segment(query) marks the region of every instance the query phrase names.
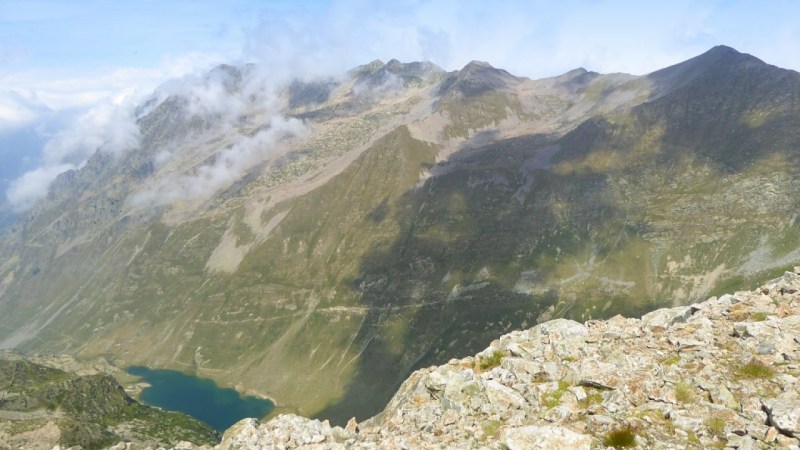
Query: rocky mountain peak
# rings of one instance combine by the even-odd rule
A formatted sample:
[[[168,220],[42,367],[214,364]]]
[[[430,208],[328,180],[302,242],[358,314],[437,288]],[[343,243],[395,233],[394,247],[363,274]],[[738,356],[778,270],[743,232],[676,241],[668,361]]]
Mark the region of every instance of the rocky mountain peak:
[[[565,73],[564,76],[576,76],[585,75],[583,74],[589,73],[589,71],[583,67],[580,67],[573,69]]]
[[[574,89],[585,86],[587,85],[601,75],[596,72],[590,71],[580,66],[579,68],[573,69],[558,77],[559,83]]]
[[[236,91],[240,88],[245,76],[244,71],[238,67],[226,64],[220,64],[207,73],[204,78],[206,82],[217,83],[221,84],[230,94]]]
[[[729,69],[739,66],[760,66],[767,65],[763,61],[749,54],[740,52],[730,47],[723,45],[719,45],[714,47],[702,54],[683,63],[684,64],[705,68],[707,70],[713,67],[721,67]]]
[[[441,72],[441,69],[433,63],[426,61],[403,63],[395,59],[391,59],[381,70],[400,76],[405,82],[415,79],[421,79],[431,75],[432,73]]]
[[[366,64],[362,65],[356,67],[350,71],[351,76],[355,78],[363,77],[376,72],[384,67],[385,63],[380,59],[376,59]]]
[[[495,69],[492,65],[485,61],[476,60],[472,60],[461,69],[466,72],[485,69]]]
[[[518,83],[521,79],[512,75],[508,72],[502,69],[495,68],[486,62],[478,61],[473,60],[461,69],[448,75],[443,81],[439,90],[438,94],[443,97],[470,98],[490,91],[501,90],[505,90]]]
[[[386,63],[386,66],[388,70],[396,71],[400,69],[404,65],[399,60],[395,59],[391,59],[390,61]]]
[[[719,78],[725,76],[741,76],[745,71],[770,69],[781,70],[770,66],[754,56],[740,52],[728,46],[718,45],[702,54],[682,62],[654,72],[646,76],[655,84],[657,94],[662,95],[706,78]]]
[[[699,55],[700,58],[704,57],[708,58],[710,57],[744,59],[758,59],[749,54],[743,53],[731,47],[724,45],[718,45],[713,47],[703,54]]]
[[[354,91],[360,97],[366,95],[372,97],[398,91],[413,84],[423,84],[442,71],[439,67],[429,62],[417,62],[403,63],[396,59],[392,59],[386,64],[376,60],[353,73],[356,80]]]

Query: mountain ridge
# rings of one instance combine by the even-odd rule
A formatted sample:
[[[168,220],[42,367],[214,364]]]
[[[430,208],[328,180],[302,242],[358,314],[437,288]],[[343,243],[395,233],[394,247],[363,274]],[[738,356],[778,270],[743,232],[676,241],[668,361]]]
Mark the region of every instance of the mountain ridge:
[[[371,63],[340,78],[290,84],[276,95],[254,67],[244,70],[237,89],[228,90],[227,77],[213,76],[182,87],[188,95],[166,95],[139,120],[140,148],[120,154],[97,153],[82,169],[63,176],[50,195],[18,222],[0,245],[0,343],[30,351],[67,352],[83,357],[106,356],[119,365],[142,364],[191,372],[275,398],[280,404],[339,422],[376,413],[412,369],[447,361],[452,353],[473,354],[498,335],[552,318],[586,319],[639,314],[660,306],[696,301],[720,289],[744,286],[800,261],[797,160],[799,141],[797,73],[749,62],[743,68],[706,78],[692,76],[678,89],[662,92],[650,77],[577,71],[541,80],[522,79],[480,63],[450,74],[422,63]],[[197,97],[219,92],[219,104],[198,104]]]

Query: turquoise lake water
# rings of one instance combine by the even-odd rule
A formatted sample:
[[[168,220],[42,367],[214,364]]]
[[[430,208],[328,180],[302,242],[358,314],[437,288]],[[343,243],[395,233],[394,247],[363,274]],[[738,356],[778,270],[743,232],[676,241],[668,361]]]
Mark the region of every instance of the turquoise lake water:
[[[128,373],[140,377],[152,386],[141,391],[140,399],[143,403],[169,410],[183,412],[205,422],[216,430],[221,432],[243,418],[251,417],[262,418],[274,409],[274,402],[251,396],[241,396],[235,389],[219,387],[213,380],[201,378],[170,370],[154,370],[139,365],[127,369]]]

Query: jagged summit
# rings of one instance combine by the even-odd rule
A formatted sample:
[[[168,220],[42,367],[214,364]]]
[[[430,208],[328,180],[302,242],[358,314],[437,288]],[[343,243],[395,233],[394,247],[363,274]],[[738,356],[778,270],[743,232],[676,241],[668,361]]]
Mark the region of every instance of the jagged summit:
[[[443,71],[438,66],[428,61],[419,61],[404,63],[392,58],[379,72],[384,69],[387,73],[396,75],[403,79],[404,83],[408,83],[414,81],[423,81],[434,74]]]
[[[380,95],[395,91],[411,85],[424,83],[443,72],[439,67],[429,61],[403,63],[395,58],[386,63],[377,60],[356,69],[352,74],[356,81],[354,91],[359,95],[363,95],[365,91],[371,96]]]
[[[398,60],[393,58],[385,64],[389,70],[398,70],[403,67],[403,63]]]
[[[366,64],[360,65],[350,70],[349,73],[351,76],[356,78],[370,74],[375,72],[379,70],[385,66],[385,63],[381,59],[376,59]]]
[[[495,68],[486,62],[478,61],[471,61],[460,70],[450,73],[443,81],[438,91],[438,95],[444,98],[450,97],[459,98],[468,98],[477,96],[490,91],[505,90],[518,83],[522,79],[512,75],[508,72],[502,69]]]

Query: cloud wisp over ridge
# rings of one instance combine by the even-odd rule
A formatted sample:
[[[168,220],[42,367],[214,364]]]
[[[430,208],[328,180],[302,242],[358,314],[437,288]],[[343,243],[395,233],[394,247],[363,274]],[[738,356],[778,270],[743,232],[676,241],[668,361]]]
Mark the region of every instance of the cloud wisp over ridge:
[[[160,206],[169,205],[182,201],[202,201],[210,199],[213,195],[229,187],[247,173],[250,169],[274,156],[273,150],[280,141],[303,135],[306,129],[302,121],[292,118],[285,118],[276,114],[270,120],[267,127],[252,136],[240,136],[237,142],[217,152],[209,163],[197,166],[187,172],[164,179],[155,185],[133,196],[132,203],[137,206]],[[162,159],[168,159],[171,155],[162,155]]]
[[[39,166],[26,172],[11,182],[6,192],[6,196],[10,206],[14,211],[21,212],[31,207],[39,199],[47,194],[49,186],[56,176],[68,170],[80,168],[95,151],[102,151],[113,154],[118,154],[138,146],[140,135],[139,129],[133,119],[130,108],[112,103],[104,102],[95,106],[77,118],[70,127],[57,132],[44,146]]]
[[[800,14],[800,3],[785,0],[759,4],[742,0],[678,0],[663,4],[632,1],[566,0],[562,2],[502,0],[488,6],[479,0],[401,0],[389,3],[354,0],[326,0],[299,2],[241,0],[195,5],[178,0],[113,7],[82,0],[63,5],[42,0],[9,1],[3,12],[9,23],[0,33],[0,84],[0,155],[6,167],[0,174],[0,187],[8,186],[4,200],[19,211],[27,208],[47,191],[47,177],[53,178],[57,169],[78,167],[100,146],[112,152],[134,147],[128,112],[110,113],[107,104],[130,110],[166,80],[182,80],[164,85],[162,92],[178,92],[187,75],[200,76],[218,63],[257,63],[261,85],[243,86],[255,93],[267,92],[293,78],[308,80],[337,75],[371,60],[431,61],[448,71],[459,68],[471,60],[485,60],[516,75],[535,78],[558,75],[580,66],[596,71],[642,74],[685,60],[721,43],[785,68],[800,69],[800,26],[794,18]],[[256,104],[227,94],[218,84],[210,83],[203,92],[197,85],[185,93],[195,113],[215,114],[228,119]],[[106,128],[104,132],[76,133],[93,121]],[[264,102],[275,102],[274,91],[263,95]],[[39,139],[17,139],[24,132]]]

